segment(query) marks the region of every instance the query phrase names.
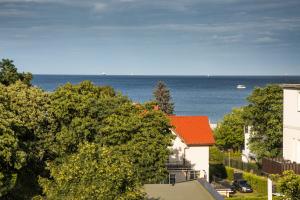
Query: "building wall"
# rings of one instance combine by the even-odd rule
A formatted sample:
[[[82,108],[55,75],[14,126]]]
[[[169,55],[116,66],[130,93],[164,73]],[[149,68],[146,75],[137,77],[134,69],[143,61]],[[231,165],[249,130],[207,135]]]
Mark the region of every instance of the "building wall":
[[[256,159],[256,155],[253,153],[251,151],[249,146],[250,136],[252,133],[252,126],[245,126],[244,129],[244,147],[242,151],[242,161],[246,163],[250,162],[251,161]]]
[[[300,90],[292,89],[284,89],[284,102],[283,123],[283,156],[285,159],[300,163]]]
[[[189,147],[178,137],[176,137],[171,148],[173,153],[174,154],[170,155],[169,160],[170,163],[174,162],[183,164],[184,156],[186,160],[186,162],[189,162],[192,166],[193,170],[198,171],[200,171],[200,177],[207,177],[207,181],[209,177],[209,146],[189,146]]]
[[[244,129],[244,148],[242,152],[242,161],[246,163],[248,163],[250,159],[250,151],[248,143],[249,143],[250,137],[251,126],[245,126]]]
[[[185,150],[183,149],[187,148],[187,146],[180,138],[176,136],[175,140],[173,142],[173,146],[171,147],[172,151],[172,155],[169,156],[169,162],[179,163],[183,164],[184,152]],[[172,132],[175,136],[176,134]]]
[[[186,148],[186,159],[191,162],[192,165],[194,170],[200,171],[200,177],[206,177],[208,182],[209,176],[209,146],[197,146],[193,147],[189,147],[187,150]]]

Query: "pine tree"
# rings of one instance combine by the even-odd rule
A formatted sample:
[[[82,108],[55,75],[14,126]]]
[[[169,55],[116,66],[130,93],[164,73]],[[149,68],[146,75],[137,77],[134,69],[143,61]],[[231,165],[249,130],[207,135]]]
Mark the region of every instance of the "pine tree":
[[[167,86],[164,82],[160,81],[157,84],[153,94],[154,94],[155,100],[161,110],[167,114],[173,114],[174,110],[174,103],[172,102],[172,98],[170,94],[170,92]]]

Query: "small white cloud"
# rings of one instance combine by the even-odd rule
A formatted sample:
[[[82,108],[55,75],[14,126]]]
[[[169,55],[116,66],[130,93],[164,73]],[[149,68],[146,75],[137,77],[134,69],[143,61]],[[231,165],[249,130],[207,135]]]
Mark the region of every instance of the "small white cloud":
[[[10,17],[13,16],[28,16],[33,14],[31,13],[30,12],[16,9],[7,9],[5,10],[4,10],[0,12],[0,16]]]
[[[93,7],[94,11],[99,12],[100,12],[106,9],[107,7],[107,5],[103,3],[97,2],[99,3],[95,3],[93,6],[95,7]]]
[[[242,35],[241,34],[238,34],[234,35],[213,35],[212,38],[213,39],[217,41],[223,42],[226,43],[231,43],[240,42],[242,38]]]
[[[255,42],[260,43],[269,43],[278,42],[279,40],[278,39],[266,36],[265,37],[261,37],[256,39]]]
[[[118,0],[121,2],[125,2],[125,3],[129,2],[133,2],[137,0]]]

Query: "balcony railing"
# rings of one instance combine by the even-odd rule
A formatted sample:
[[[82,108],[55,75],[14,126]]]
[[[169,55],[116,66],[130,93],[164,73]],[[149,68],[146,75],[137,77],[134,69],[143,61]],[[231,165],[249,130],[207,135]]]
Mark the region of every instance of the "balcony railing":
[[[190,170],[192,169],[192,165],[188,162],[170,162],[166,163],[166,166],[168,170]]]

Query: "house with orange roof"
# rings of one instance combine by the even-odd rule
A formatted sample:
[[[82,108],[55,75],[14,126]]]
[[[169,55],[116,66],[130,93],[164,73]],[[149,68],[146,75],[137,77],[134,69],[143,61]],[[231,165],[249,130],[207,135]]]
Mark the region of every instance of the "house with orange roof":
[[[171,149],[172,153],[169,157],[168,161],[167,166],[169,173],[169,183],[176,183],[194,179],[199,178],[205,178],[208,182],[209,178],[209,147],[215,144],[213,133],[210,126],[208,116],[169,116],[172,127],[172,132],[176,137],[173,142]]]

